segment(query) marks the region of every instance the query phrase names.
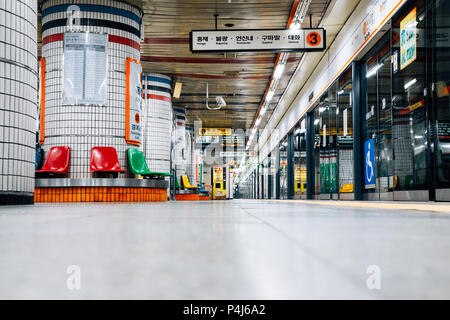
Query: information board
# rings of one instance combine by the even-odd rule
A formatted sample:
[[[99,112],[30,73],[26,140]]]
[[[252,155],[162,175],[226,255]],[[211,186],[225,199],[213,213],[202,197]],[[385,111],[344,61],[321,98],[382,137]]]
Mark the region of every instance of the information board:
[[[315,29],[272,29],[250,30],[195,30],[190,32],[190,50],[195,53],[208,52],[214,52],[218,53],[229,52],[244,52],[265,51],[278,52],[301,51],[323,51],[326,47],[326,31],[320,27]]]
[[[95,33],[81,32],[66,32],[64,35],[64,78],[63,105],[107,105],[107,51],[108,35]]]
[[[416,7],[400,22],[400,70],[402,70],[411,63],[416,60],[417,56],[417,41],[416,37],[417,33],[416,22]]]
[[[127,143],[131,144],[140,145],[142,140],[142,81],[141,83],[142,75],[142,68],[141,63],[131,58],[127,58],[126,63],[126,95],[125,99],[126,105],[126,137]]]

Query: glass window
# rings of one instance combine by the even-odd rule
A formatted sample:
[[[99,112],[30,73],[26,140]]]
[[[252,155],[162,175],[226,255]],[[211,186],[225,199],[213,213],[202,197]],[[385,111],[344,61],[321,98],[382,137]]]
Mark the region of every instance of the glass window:
[[[286,137],[280,142],[279,149],[279,167],[280,189],[280,199],[288,199],[287,180],[287,145],[288,147],[287,137]]]
[[[450,193],[448,189],[450,188],[450,47],[448,35],[448,31],[450,28],[450,0],[443,0],[434,2],[434,40],[433,69],[435,88],[435,116],[437,127],[437,136],[435,140],[437,144],[435,156],[436,158],[436,186],[438,189],[436,192],[436,200],[443,201],[450,201]]]
[[[352,68],[350,67],[339,77],[338,84],[338,107],[337,111],[338,117],[338,133],[337,137],[339,166],[339,170],[338,174],[339,178],[339,188],[340,196],[345,198],[344,194],[354,192],[353,171],[353,123],[352,119],[353,115],[352,108],[352,90],[353,86],[352,77]]]
[[[303,118],[296,127],[294,133],[294,199],[306,199],[307,177],[306,173],[307,173],[306,145],[306,120],[307,119]]]
[[[393,20],[393,33],[397,32],[399,36],[399,42],[394,44],[393,56],[397,58],[398,67],[393,72],[392,91],[392,109],[393,115],[392,138],[395,176],[394,181],[395,190],[428,190],[427,170],[428,166],[427,127],[427,112],[424,91],[426,87],[426,55],[425,40],[418,42],[420,35],[425,36],[425,7],[423,1],[414,1],[401,8]],[[393,39],[397,39],[396,35]]]
[[[394,184],[393,171],[392,132],[391,89],[392,84],[391,75],[391,49],[390,35],[388,32],[369,53],[366,57],[365,61],[365,79],[366,83],[365,112],[364,116],[366,121],[364,131],[364,142],[373,138],[375,146],[375,185],[364,186],[364,190],[369,200],[381,200],[379,199],[393,200],[393,194],[392,193]]]

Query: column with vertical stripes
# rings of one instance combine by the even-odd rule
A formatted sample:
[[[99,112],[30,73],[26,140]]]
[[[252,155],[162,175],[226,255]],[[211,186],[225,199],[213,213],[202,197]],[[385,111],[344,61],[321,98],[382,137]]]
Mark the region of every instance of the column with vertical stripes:
[[[186,161],[187,157],[186,144],[186,131],[185,124],[186,116],[185,109],[179,108],[174,108],[175,120],[175,124],[176,124],[175,128],[174,159],[175,167],[177,174],[178,181],[181,183],[180,178],[181,176],[186,174]]]
[[[0,204],[30,204],[34,202],[34,182],[37,103],[37,0],[19,0],[9,1],[0,1]]]
[[[45,59],[45,112],[44,116],[45,130],[43,147],[46,152],[53,146],[68,145],[71,149],[71,161],[68,178],[91,178],[89,165],[90,151],[94,146],[110,146],[116,148],[121,168],[127,168],[127,159],[126,152],[127,148],[135,146],[128,145],[125,139],[125,81],[126,59],[131,58],[140,62],[140,50],[142,15],[142,10],[123,1],[109,0],[47,0],[43,2],[42,13],[42,35],[43,41],[42,55]],[[72,17],[69,8],[76,6],[79,13],[74,22],[80,32],[104,33],[108,35],[107,60],[107,106],[81,105],[62,105],[64,79],[63,60],[64,54],[63,45],[64,33],[70,31],[68,25],[68,17]]]
[[[161,74],[147,74],[143,76],[144,92],[146,95],[145,125],[144,132],[144,150],[149,169],[154,172],[161,172],[170,173],[170,152],[173,114],[171,96],[171,78]]]

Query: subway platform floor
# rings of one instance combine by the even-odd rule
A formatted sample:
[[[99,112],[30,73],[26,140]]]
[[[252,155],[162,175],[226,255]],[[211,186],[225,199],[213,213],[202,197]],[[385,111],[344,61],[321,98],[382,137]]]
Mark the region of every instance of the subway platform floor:
[[[180,202],[123,204],[39,204],[32,206],[12,206],[0,207],[0,299],[415,299],[450,299],[450,214],[411,210],[389,210],[378,208],[324,205],[286,201],[235,200],[231,201]]]

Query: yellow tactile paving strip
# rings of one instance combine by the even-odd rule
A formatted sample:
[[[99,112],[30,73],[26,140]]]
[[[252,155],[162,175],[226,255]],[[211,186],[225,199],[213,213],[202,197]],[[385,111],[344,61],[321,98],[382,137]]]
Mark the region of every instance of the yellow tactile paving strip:
[[[307,204],[324,205],[342,207],[348,207],[371,208],[375,209],[398,210],[411,210],[426,211],[430,212],[450,214],[450,203],[437,203],[431,202],[427,203],[421,202],[412,202],[408,203],[402,202],[385,202],[363,201],[342,201],[324,200],[326,201],[318,200],[270,200],[273,201],[277,201]]]

